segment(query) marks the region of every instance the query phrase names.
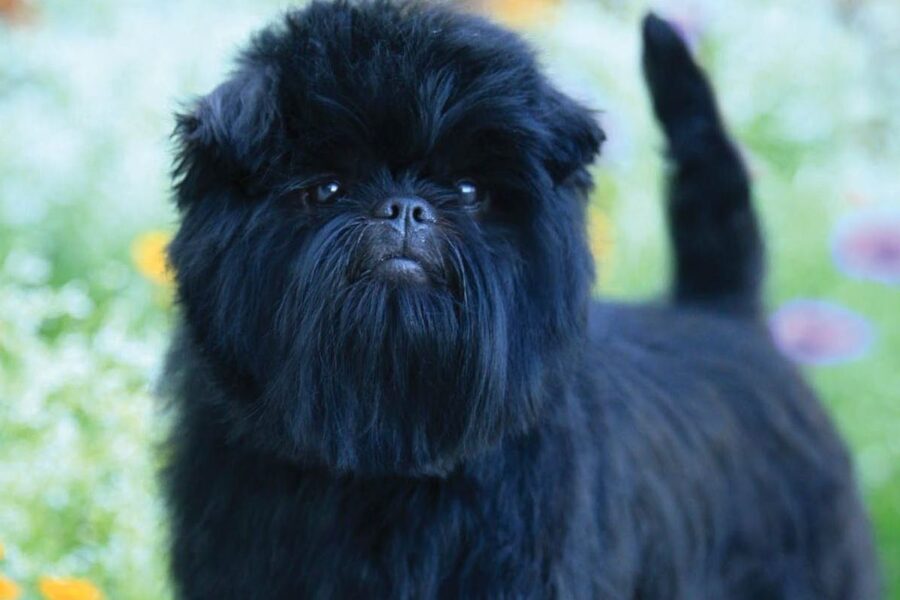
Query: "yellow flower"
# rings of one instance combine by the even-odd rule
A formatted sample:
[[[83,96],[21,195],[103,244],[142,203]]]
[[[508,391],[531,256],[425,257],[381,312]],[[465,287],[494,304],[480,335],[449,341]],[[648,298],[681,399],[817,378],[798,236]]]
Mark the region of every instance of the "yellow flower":
[[[483,0],[483,5],[487,12],[500,20],[513,27],[528,27],[539,23],[551,16],[553,9],[559,4],[559,0]]]
[[[610,220],[605,214],[595,207],[591,207],[588,212],[588,237],[590,248],[596,262],[601,263],[609,263],[614,249],[613,228]]]
[[[1,575],[0,576],[0,600],[16,600],[20,595],[21,591],[18,585],[11,580]]]
[[[103,596],[99,589],[89,581],[82,579],[70,579],[42,577],[39,581],[39,590],[46,600],[102,600]]]
[[[154,230],[147,232],[137,237],[132,244],[131,249],[132,260],[138,271],[149,280],[160,285],[168,285],[172,283],[172,273],[167,260],[166,249],[172,237],[167,232]]]

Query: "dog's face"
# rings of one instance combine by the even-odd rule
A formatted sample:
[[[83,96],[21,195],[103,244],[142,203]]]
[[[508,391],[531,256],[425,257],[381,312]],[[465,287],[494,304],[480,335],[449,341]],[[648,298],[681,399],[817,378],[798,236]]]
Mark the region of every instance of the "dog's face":
[[[603,136],[588,112],[555,90],[539,73],[527,48],[517,37],[481,20],[436,8],[375,2],[364,4],[314,4],[256,38],[233,76],[180,119],[177,133],[181,147],[178,194],[183,224],[169,252],[190,337],[224,390],[218,409],[238,438],[291,460],[364,473],[436,474],[534,423],[543,402],[560,392],[569,354],[582,338],[593,272],[583,232],[584,197],[590,182],[584,168],[596,155]]]

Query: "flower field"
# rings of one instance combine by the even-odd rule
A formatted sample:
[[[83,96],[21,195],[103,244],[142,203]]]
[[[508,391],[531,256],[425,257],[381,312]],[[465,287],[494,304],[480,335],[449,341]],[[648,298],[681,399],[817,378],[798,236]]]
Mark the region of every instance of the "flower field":
[[[152,391],[175,313],[163,249],[176,223],[169,203],[172,113],[194,95],[208,91],[229,71],[228,59],[249,33],[289,5],[276,0],[80,0],[0,0],[0,600],[155,600],[166,598],[164,513],[155,477],[168,413]],[[664,0],[654,6],[675,21],[694,46],[720,92],[723,112],[741,143],[756,184],[756,198],[764,221],[771,265],[767,296],[774,338],[789,357],[803,364],[851,445],[876,530],[890,598],[900,599],[900,72],[900,2],[888,0]],[[666,288],[666,248],[661,207],[663,165],[660,141],[640,79],[638,23],[645,4],[623,0],[478,0],[471,3],[524,31],[540,49],[543,62],[563,88],[596,109],[610,140],[595,170],[598,185],[590,212],[590,240],[599,264],[598,295],[635,298],[657,295]]]

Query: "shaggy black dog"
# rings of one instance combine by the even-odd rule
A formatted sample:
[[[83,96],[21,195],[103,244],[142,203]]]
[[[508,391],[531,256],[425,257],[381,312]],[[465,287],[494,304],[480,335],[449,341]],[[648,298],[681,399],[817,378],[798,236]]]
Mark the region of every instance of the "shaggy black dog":
[[[591,113],[552,87],[519,37],[477,18],[438,7],[376,1],[311,4],[255,37],[231,77],[179,120],[178,204],[183,222],[170,250],[184,323],[173,345],[168,374],[178,413],[166,481],[172,516],[172,567],[179,599],[366,598],[867,599],[877,595],[869,535],[845,451],[813,395],[773,348],[758,311],[761,251],[744,168],[721,126],[710,90],[681,41],[665,22],[650,16],[644,25],[646,75],[674,163],[669,206],[676,270],[673,300],[649,307],[592,303],[592,262],[585,239],[584,211],[591,182],[587,170],[604,138]]]

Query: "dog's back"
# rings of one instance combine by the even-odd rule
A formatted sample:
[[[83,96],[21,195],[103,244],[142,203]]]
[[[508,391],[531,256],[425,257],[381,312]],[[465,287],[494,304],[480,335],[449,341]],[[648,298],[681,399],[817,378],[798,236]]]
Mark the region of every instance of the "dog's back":
[[[634,560],[640,598],[868,599],[877,597],[876,569],[869,532],[846,451],[813,393],[775,350],[764,327],[757,321],[690,308],[614,306],[604,305],[593,310],[592,388],[599,391],[597,435],[601,442],[604,530],[631,541],[620,561]]]
[[[763,252],[745,168],[718,115],[712,91],[681,39],[666,23],[650,15],[644,23],[644,68],[656,114],[666,134],[672,167],[667,207],[675,262],[672,302],[658,306],[597,305],[591,314],[593,353],[586,375],[599,395],[604,517],[611,540],[630,525],[630,544],[620,549],[622,562],[635,561],[637,598],[798,598],[862,599],[878,597],[878,585],[870,535],[846,451],[815,396],[774,347],[759,312]]]

